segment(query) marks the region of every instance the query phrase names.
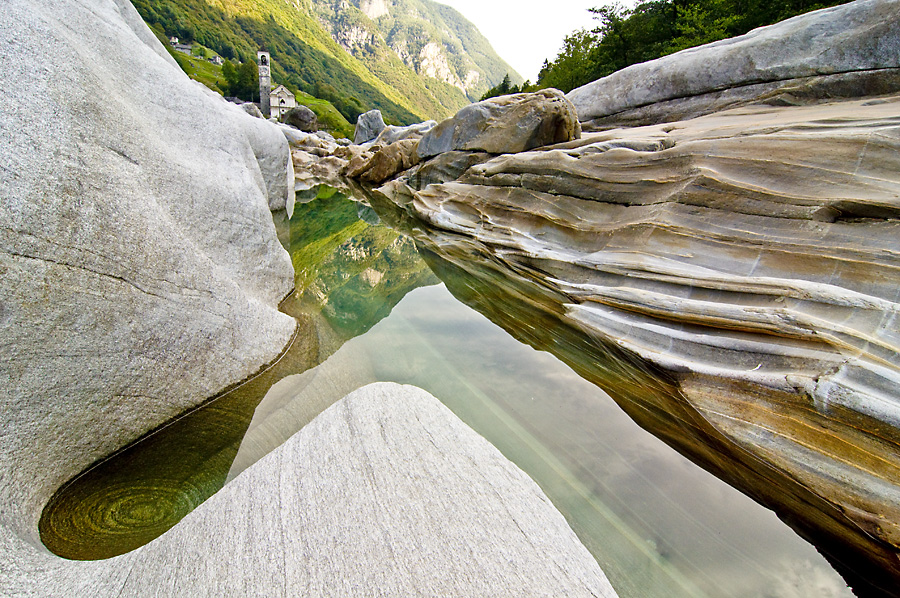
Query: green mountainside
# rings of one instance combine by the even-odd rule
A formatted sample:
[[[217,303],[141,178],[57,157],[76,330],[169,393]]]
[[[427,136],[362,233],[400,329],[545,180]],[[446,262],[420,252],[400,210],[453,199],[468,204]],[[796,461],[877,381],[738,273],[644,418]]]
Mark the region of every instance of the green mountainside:
[[[400,81],[391,80],[391,73],[401,72],[396,66],[399,62],[432,83],[428,86],[432,93],[445,98],[455,90],[465,93],[470,100],[476,100],[488,89],[500,82],[508,72],[514,83],[522,83],[522,77],[499,57],[478,29],[455,9],[430,0],[312,0],[317,17],[338,43],[386,81],[399,88]]]
[[[322,0],[132,0],[144,20],[161,38],[177,37],[183,42],[195,42],[236,63],[255,59],[257,49],[264,48],[271,53],[273,81],[291,89],[329,101],[351,124],[359,113],[375,108],[380,109],[387,123],[408,124],[432,118],[439,120],[455,113],[488,82],[501,79],[510,69],[495,53],[476,28],[455,11],[427,0],[362,0],[365,10],[374,2],[391,3],[390,12],[373,22],[359,6],[360,0],[329,2]],[[213,75],[207,72],[205,83],[215,88]],[[361,43],[360,31],[369,42]],[[471,89],[465,87],[466,76]],[[412,16],[418,10],[418,20]],[[396,50],[406,48],[405,54]]]

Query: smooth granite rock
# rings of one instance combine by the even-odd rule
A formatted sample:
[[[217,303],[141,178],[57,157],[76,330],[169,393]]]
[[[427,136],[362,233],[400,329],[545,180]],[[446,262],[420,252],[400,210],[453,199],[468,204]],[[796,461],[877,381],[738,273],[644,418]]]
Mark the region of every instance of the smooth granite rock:
[[[290,109],[283,115],[283,122],[288,125],[305,132],[314,133],[318,131],[318,122],[316,114],[308,107],[301,105]]]
[[[286,443],[249,468],[159,539],[133,552],[104,561],[80,562],[60,559],[0,532],[0,562],[16,565],[0,570],[0,592],[15,596],[170,597],[316,596],[327,597],[387,596],[510,597],[529,596],[616,597],[606,577],[563,518],[532,480],[424,390],[381,382],[361,388],[328,408]]]
[[[389,145],[398,141],[410,139],[421,139],[425,134],[436,126],[438,122],[430,120],[403,127],[391,125],[387,126],[372,140],[368,143],[383,145]]]
[[[256,103],[250,102],[246,102],[239,105],[241,109],[251,116],[262,119],[265,119],[265,117]]]
[[[385,124],[380,110],[374,109],[359,115],[355,127],[353,144],[362,144],[370,141],[376,138],[385,128]]]
[[[819,101],[837,97],[853,98],[892,93],[900,90],[900,0],[859,0],[854,2],[801,15],[773,25],[756,29],[742,36],[689,49],[652,61],[634,65],[571,91],[566,95],[575,106],[585,130],[601,130],[625,125],[638,126],[681,120],[752,102],[782,103],[786,105]]]
[[[43,505],[59,486],[95,461],[254,372],[278,356],[295,331],[295,321],[277,310],[277,304],[293,287],[293,269],[288,255],[278,242],[269,207],[293,198],[293,176],[287,142],[272,124],[253,117],[187,78],[127,0],[60,0],[49,5],[31,0],[7,0],[0,4],[0,140],[0,273],[0,488],[0,523],[8,542],[40,553],[37,525]],[[1,559],[4,577],[15,571],[16,557],[9,553]]]
[[[584,376],[605,388],[635,420],[705,467],[773,509],[824,553],[858,591],[896,597],[900,583],[900,242],[900,96],[795,107],[758,106],[735,109],[675,123],[589,134],[569,147],[504,155],[471,167],[456,181],[414,189],[400,178],[378,190],[415,221],[408,227],[432,267],[455,293],[525,341],[558,354]]]
[[[496,97],[466,106],[453,117],[443,121],[423,136],[417,149],[420,160],[455,150],[483,151],[493,153],[515,153],[543,146],[578,139],[581,131],[575,108],[558,89],[545,89],[534,93],[525,93]]]

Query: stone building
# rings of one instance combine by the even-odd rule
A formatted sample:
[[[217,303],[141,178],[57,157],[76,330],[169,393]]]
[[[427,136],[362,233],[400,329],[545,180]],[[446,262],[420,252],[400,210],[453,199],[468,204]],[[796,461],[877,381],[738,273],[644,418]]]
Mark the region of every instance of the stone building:
[[[271,117],[279,118],[290,109],[297,106],[294,93],[292,93],[282,85],[279,85],[270,91],[270,105]]]

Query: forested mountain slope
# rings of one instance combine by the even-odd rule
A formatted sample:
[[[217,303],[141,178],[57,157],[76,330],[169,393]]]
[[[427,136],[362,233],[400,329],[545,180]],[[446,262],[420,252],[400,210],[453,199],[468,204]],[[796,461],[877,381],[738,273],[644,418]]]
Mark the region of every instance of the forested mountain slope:
[[[330,101],[352,122],[360,111],[379,108],[388,122],[406,124],[432,118],[439,119],[454,113],[469,101],[461,88],[452,84],[442,69],[423,67],[421,61],[406,61],[389,47],[379,31],[373,34],[373,42],[366,44],[347,43],[336,31],[357,31],[342,25],[357,17],[372,24],[356,0],[352,3],[344,2],[334,11],[336,22],[326,19],[326,6],[317,0],[132,0],[147,23],[159,34],[178,37],[183,41],[196,41],[228,59],[242,61],[253,60],[259,47],[271,52],[273,80]],[[435,21],[443,29],[450,27],[463,32],[440,47],[471,48],[472,54],[437,52],[467,77],[473,89],[481,89],[471,82],[500,80],[508,69],[473,25],[451,9],[429,2],[429,15],[449,14],[446,20]],[[416,22],[407,12],[400,11],[392,21],[417,31],[429,29],[427,21]],[[364,0],[362,8],[371,12],[372,1]],[[416,2],[423,0],[397,0],[401,3]],[[399,40],[399,33],[389,39]]]
[[[456,88],[473,100],[477,100],[486,90],[500,82],[508,72],[513,83],[522,83],[521,77],[497,55],[487,40],[474,25],[453,8],[430,0],[312,0],[318,19],[338,43],[386,81],[396,84],[393,73],[402,72],[396,65],[403,64],[428,80],[436,79],[445,85]]]

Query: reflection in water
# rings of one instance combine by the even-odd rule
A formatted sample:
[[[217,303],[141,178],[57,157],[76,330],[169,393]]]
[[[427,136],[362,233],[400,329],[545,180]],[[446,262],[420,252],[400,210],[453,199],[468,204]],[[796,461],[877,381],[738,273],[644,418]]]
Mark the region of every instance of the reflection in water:
[[[281,308],[289,314],[320,313],[342,341],[362,334],[390,312],[391,308],[411,289],[438,282],[419,256],[411,240],[380,224],[373,211],[330,189],[313,201],[296,205],[290,223],[289,240],[297,290]]]
[[[373,227],[369,210],[328,192],[296,208],[294,216],[278,233],[290,248],[297,274],[297,291],[284,306],[300,319],[299,339],[272,372],[164,429],[82,477],[54,497],[41,522],[42,537],[51,548],[70,558],[102,558],[130,550],[158,535],[239,472],[272,450],[334,401],[370,381],[392,381],[417,385],[431,392],[541,484],[603,568],[622,598],[702,596],[791,598],[845,596],[846,588],[824,560],[769,512],[694,465],[636,426],[603,392],[550,354],[517,342],[497,326],[453,298],[447,288],[473,304],[514,321],[523,340],[556,353],[572,353],[589,362],[607,364],[609,379],[622,380],[627,392],[663,397],[674,388],[639,362],[611,358],[607,347],[594,343],[580,344],[548,314],[558,299],[531,291],[506,304],[466,273],[428,256],[448,284],[410,290],[436,281],[406,239],[383,227]]]
[[[391,309],[410,289],[437,282],[416,252],[412,242],[385,227],[374,225],[371,210],[367,214],[369,222],[359,220],[360,205],[333,191],[321,193],[321,199],[298,205],[290,222],[282,224],[279,236],[289,249],[296,272],[296,290],[281,306],[298,320],[298,330],[290,349],[266,372],[163,427],[92,468],[60,489],[45,506],[39,525],[42,541],[51,551],[68,559],[89,560],[108,558],[133,550],[159,536],[223,486],[256,405],[276,381],[317,365],[349,338],[364,332],[389,313]]]
[[[607,574],[621,598],[691,597],[759,597],[786,598],[848,596],[844,583],[813,548],[780,522],[775,515],[689,462],[631,421],[602,390],[579,376],[553,356],[518,342],[483,316],[461,304],[442,285],[413,290],[367,334],[350,340],[317,368],[279,381],[258,407],[233,465],[232,476],[274,449],[323,409],[359,386],[377,380],[417,385],[431,392],[537,481],[564,515]]]

